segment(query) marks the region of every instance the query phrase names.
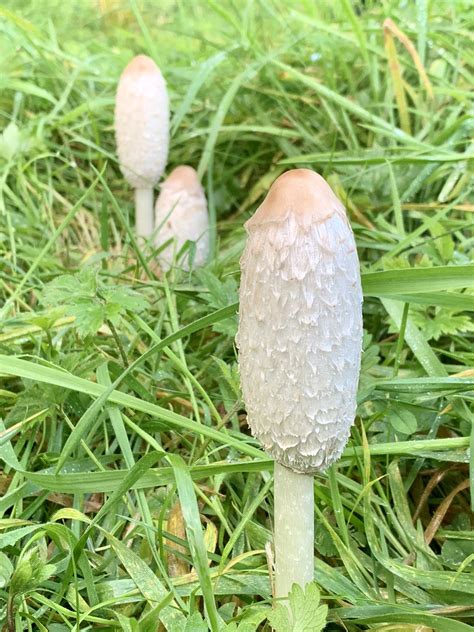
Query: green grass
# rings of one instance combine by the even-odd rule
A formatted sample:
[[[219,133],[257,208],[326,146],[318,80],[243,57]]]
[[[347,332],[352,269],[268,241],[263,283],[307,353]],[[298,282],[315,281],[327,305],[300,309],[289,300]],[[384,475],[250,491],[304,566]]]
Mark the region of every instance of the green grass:
[[[269,630],[271,595],[266,548],[272,529],[272,463],[249,433],[240,396],[235,340],[239,256],[245,240],[243,225],[279,172],[301,164],[322,173],[347,205],[356,237],[363,272],[365,337],[358,415],[349,444],[338,466],[316,480],[316,580],[328,609],[328,632],[365,630],[462,632],[473,628],[474,550],[470,493],[474,485],[473,374],[474,252],[472,186],[472,6],[470,2],[361,2],[249,0],[245,2],[108,0],[85,1],[8,0],[0,6],[0,270],[0,625],[7,631],[149,630],[214,631],[226,624],[229,631]],[[207,192],[211,216],[213,257],[204,272],[156,276],[153,247],[138,249],[133,233],[133,195],[117,168],[113,130],[114,89],[121,71],[134,53],[153,55],[166,76],[172,104],[172,138],[169,168],[186,162],[198,168]],[[93,322],[72,297],[76,281],[67,276],[63,295],[51,294],[51,280],[83,271],[80,283],[96,283],[103,300]],[[415,57],[390,27],[382,28],[389,17],[414,45]],[[117,308],[114,333],[108,316]]]

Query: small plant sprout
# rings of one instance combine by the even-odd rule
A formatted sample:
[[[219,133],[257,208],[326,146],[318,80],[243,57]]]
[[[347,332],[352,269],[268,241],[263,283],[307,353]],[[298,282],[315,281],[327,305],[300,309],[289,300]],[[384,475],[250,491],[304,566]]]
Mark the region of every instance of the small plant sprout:
[[[359,265],[354,238],[343,205],[323,178],[309,169],[296,169],[283,174],[272,185],[265,200],[246,224],[248,239],[241,261],[240,312],[237,339],[243,397],[251,430],[275,461],[274,515],[275,547],[275,597],[286,597],[295,583],[303,587],[314,579],[314,503],[313,474],[324,470],[339,458],[348,439],[355,414],[362,339],[362,298]]]
[[[192,262],[193,267],[205,265],[209,252],[209,220],[206,197],[196,171],[190,166],[183,165],[174,169],[162,185],[155,207],[155,222],[156,230],[155,245],[164,247],[159,254],[159,262],[163,270],[168,270],[173,264],[186,242],[194,242],[195,246],[189,249],[180,265],[184,269],[189,270]]]
[[[169,140],[169,110],[168,95],[165,81],[158,67],[152,59],[144,55],[138,55],[127,65],[120,78],[116,94],[115,117],[115,127],[117,147],[121,171],[129,183],[135,190],[136,227],[137,235],[147,240],[153,233],[153,188],[162,176],[167,163]]]

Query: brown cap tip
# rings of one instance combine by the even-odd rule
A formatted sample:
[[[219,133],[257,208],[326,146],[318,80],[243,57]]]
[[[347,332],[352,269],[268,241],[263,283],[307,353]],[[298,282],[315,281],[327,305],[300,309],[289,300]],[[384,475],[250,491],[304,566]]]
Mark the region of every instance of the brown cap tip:
[[[139,75],[147,73],[153,73],[160,72],[158,67],[154,61],[149,57],[145,55],[141,54],[132,59],[126,67],[123,72],[123,76],[128,76]]]
[[[324,178],[310,169],[294,169],[284,173],[274,181],[265,199],[253,216],[245,226],[249,228],[263,223],[284,221],[291,214],[301,223],[305,224],[324,221],[335,213],[342,213],[345,217],[345,210],[343,205]]]

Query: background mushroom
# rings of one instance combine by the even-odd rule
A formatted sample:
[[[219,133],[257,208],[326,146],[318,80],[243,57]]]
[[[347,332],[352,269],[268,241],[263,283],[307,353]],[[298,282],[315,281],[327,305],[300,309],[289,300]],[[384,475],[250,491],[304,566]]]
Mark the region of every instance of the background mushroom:
[[[297,169],[285,173],[274,182],[265,200],[246,224],[248,239],[241,261],[240,313],[237,339],[243,395],[252,432],[275,459],[275,550],[276,562],[275,597],[286,597],[294,582],[303,586],[314,578],[314,538],[313,473],[322,471],[339,458],[348,439],[355,414],[362,338],[362,297],[358,259],[353,235],[343,205],[323,178],[311,170]]]
[[[155,244],[160,247],[171,240],[170,244],[163,249],[158,256],[161,267],[165,270],[169,269],[175,261],[178,254],[187,241],[195,242],[194,258],[192,262],[193,267],[205,265],[209,252],[209,220],[206,197],[196,172],[192,167],[184,165],[174,169],[162,185],[160,194],[157,199],[155,209],[155,225],[156,229]],[[192,251],[188,251],[180,264],[183,269],[190,269]]]
[[[115,129],[118,155],[121,170],[126,179],[135,190],[136,230],[140,237],[149,238],[153,231],[153,188],[158,182],[166,167],[169,143],[169,110],[168,95],[164,79],[158,67],[152,59],[144,55],[139,55],[128,64],[120,78],[116,95],[115,118]]]

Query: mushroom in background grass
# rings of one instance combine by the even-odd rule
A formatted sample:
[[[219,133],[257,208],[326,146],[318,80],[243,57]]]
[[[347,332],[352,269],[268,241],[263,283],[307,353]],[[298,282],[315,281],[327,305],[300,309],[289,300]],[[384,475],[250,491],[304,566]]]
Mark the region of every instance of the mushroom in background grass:
[[[237,340],[243,397],[251,430],[275,460],[274,518],[275,560],[275,597],[286,598],[294,582],[303,588],[314,579],[314,473],[323,471],[339,458],[348,439],[355,414],[362,341],[362,296],[358,258],[354,238],[343,205],[323,178],[309,169],[296,169],[283,174],[273,184],[265,200],[245,226],[248,233],[248,240],[241,260],[240,313]]]
[[[167,162],[169,142],[169,110],[168,95],[165,81],[158,67],[152,59],[144,55],[139,55],[130,62],[121,75],[116,93],[115,120],[116,141],[121,171],[129,183],[135,190],[136,228],[137,235],[146,239],[153,233],[153,189],[164,172]]]
[[[156,230],[155,243],[158,247],[170,242],[158,255],[159,262],[163,270],[168,270],[174,263],[178,254],[187,241],[195,242],[194,260],[190,261],[192,250],[186,252],[184,258],[180,263],[181,268],[188,270],[192,267],[202,266],[206,263],[209,252],[209,220],[206,197],[196,172],[192,167],[184,165],[175,168],[161,186],[161,191],[156,201],[155,212],[155,224]]]

